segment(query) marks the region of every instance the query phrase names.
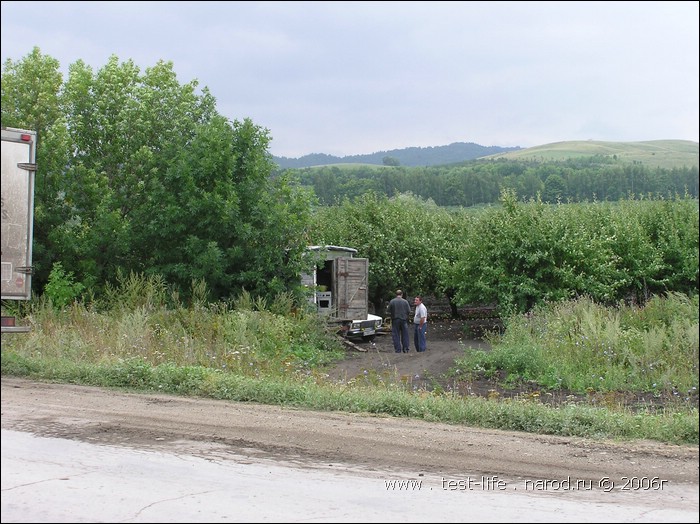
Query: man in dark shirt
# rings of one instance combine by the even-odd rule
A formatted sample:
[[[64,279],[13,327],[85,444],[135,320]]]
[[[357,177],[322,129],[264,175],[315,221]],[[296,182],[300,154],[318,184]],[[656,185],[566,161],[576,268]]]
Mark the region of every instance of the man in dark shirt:
[[[403,298],[403,294],[400,289],[396,291],[396,296],[389,302],[389,312],[392,324],[392,337],[395,353],[408,353],[410,349],[410,342],[407,322],[411,311],[410,305],[407,300]]]

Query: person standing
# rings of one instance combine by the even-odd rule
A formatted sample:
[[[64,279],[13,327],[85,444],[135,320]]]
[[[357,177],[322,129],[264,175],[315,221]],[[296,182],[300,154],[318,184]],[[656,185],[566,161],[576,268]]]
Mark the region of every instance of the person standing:
[[[427,322],[427,309],[422,301],[422,297],[416,296],[414,300],[415,309],[414,320],[414,342],[417,352],[424,352],[427,348],[426,340]]]
[[[402,291],[400,289],[396,291],[396,296],[390,302],[388,306],[392,324],[392,337],[395,353],[408,353],[410,349],[410,345],[408,327],[408,320],[410,313],[410,304],[405,298],[404,300]]]

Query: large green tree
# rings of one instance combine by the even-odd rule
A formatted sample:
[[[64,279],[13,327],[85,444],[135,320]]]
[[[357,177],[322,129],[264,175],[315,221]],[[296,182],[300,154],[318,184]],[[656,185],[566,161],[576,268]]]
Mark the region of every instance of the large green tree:
[[[57,62],[36,50],[20,61],[6,61],[2,78],[2,124],[40,130],[35,227],[41,248],[35,251],[35,265],[43,266],[45,276],[56,261],[77,277],[90,293],[97,294],[120,273],[137,272],[163,275],[184,297],[195,280],[205,280],[214,298],[236,295],[244,289],[264,297],[289,289],[298,279],[311,205],[311,194],[285,177],[273,177],[274,165],[268,150],[270,133],[248,119],[230,121],[217,113],[215,99],[206,88],[199,90],[197,81],[179,84],[172,63],[160,61],[143,72],[130,60],[121,63],[115,55],[97,72],[80,60],[69,66],[68,80],[62,84]]]

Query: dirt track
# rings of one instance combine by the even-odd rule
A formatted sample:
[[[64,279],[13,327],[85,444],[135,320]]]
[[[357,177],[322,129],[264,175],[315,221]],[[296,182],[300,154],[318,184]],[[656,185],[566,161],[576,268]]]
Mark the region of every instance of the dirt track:
[[[417,474],[460,475],[498,475],[509,478],[559,479],[569,477],[596,481],[603,477],[620,480],[624,477],[657,477],[676,483],[698,484],[698,446],[671,446],[650,442],[618,443],[500,431],[494,431],[386,417],[306,411],[272,406],[150,394],[132,394],[92,387],[40,383],[2,376],[2,428],[28,432],[39,435],[138,448],[185,452],[200,456],[229,454],[273,459],[303,467],[332,464],[356,468],[409,471]]]
[[[461,324],[457,322],[428,323],[426,338],[427,342],[427,351],[420,353],[416,352],[413,340],[413,325],[409,324],[411,351],[406,354],[394,352],[391,333],[378,335],[371,343],[366,342],[357,344],[357,349],[349,348],[346,352],[346,359],[331,367],[328,371],[329,377],[336,382],[358,381],[408,384],[412,389],[432,389],[438,382],[447,389],[450,385],[450,380],[443,377],[455,366],[455,360],[463,355],[466,348],[488,349],[490,345],[480,340],[466,339]]]

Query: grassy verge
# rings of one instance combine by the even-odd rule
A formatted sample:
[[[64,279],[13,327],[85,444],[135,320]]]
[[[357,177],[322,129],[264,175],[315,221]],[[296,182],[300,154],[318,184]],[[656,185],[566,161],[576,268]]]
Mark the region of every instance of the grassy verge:
[[[634,412],[572,403],[554,407],[545,405],[534,398],[516,399],[494,399],[458,396],[444,391],[412,391],[403,385],[332,385],[318,369],[344,355],[339,343],[318,322],[315,316],[294,311],[284,298],[275,304],[259,304],[243,297],[233,306],[224,304],[190,307],[166,307],[144,283],[138,284],[138,293],[119,292],[120,304],[100,310],[78,304],[60,310],[41,300],[31,305],[21,323],[33,326],[31,332],[2,337],[1,373],[7,375],[46,381],[221,399],[233,401],[285,405],[316,410],[382,414],[479,427],[601,439],[646,439],[675,444],[698,444],[698,408],[678,402],[660,410]],[[500,365],[512,371],[525,369],[532,374],[542,365],[547,378],[558,361],[541,356],[545,351],[522,353],[527,344],[505,340],[501,355],[508,355],[508,348],[520,358],[502,358]],[[671,383],[694,387],[684,368],[674,375],[674,365],[663,371]],[[697,386],[697,336],[694,356],[688,357]],[[639,379],[614,384],[629,387],[647,383]],[[685,308],[666,314],[679,320]],[[695,302],[695,331],[697,335],[697,306]],[[591,374],[584,366],[578,373]],[[594,315],[592,322],[605,322]],[[531,366],[529,358],[539,364]],[[124,303],[130,295],[132,303]]]
[[[479,427],[601,439],[647,439],[676,444],[698,444],[698,412],[622,413],[601,408],[574,405],[552,408],[531,400],[506,401],[432,394],[428,392],[413,393],[400,387],[370,388],[366,387],[354,388],[334,386],[318,381],[312,376],[304,380],[297,378],[260,378],[239,375],[205,367],[164,364],[153,367],[138,359],[100,365],[21,357],[16,351],[2,351],[2,374],[47,381],[202,397],[233,401],[293,406],[315,410],[382,414]]]

